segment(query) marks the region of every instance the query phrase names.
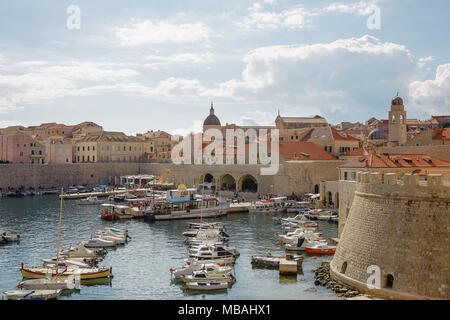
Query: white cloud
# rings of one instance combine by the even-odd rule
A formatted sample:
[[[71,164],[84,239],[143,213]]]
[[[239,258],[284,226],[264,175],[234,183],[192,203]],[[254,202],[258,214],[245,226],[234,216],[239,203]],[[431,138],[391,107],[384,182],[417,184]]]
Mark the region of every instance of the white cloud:
[[[426,57],[420,58],[418,64],[420,68],[424,67],[427,62],[430,62],[435,60],[434,57],[430,56]]]
[[[450,61],[449,63],[437,66],[435,80],[415,81],[409,85],[409,95],[411,104],[411,108],[421,112],[425,112],[433,115],[444,114],[450,114]]]
[[[281,12],[275,12],[261,11],[262,7],[258,2],[251,7],[249,9],[250,13],[248,16],[244,17],[242,21],[236,22],[238,26],[244,29],[277,29],[281,28],[298,29],[302,29],[308,27],[311,23],[311,18],[317,14],[306,10],[300,6],[284,10]]]
[[[179,135],[183,137],[186,137],[188,134],[193,133],[199,133],[203,131],[203,123],[200,121],[194,121],[194,122],[191,126],[184,128],[178,128],[173,130],[169,130],[169,134],[170,133],[173,135]]]
[[[213,62],[217,57],[216,55],[210,52],[206,52],[204,53],[187,53],[164,55],[150,55],[146,56],[147,62],[142,65],[145,67],[151,67],[155,68],[156,67],[165,66],[173,64],[186,63],[199,65],[200,64],[207,64]]]
[[[121,45],[126,46],[132,46],[150,44],[171,44],[206,42],[212,38],[220,36],[201,22],[181,24],[176,24],[164,21],[154,22],[150,20],[146,20],[144,21],[132,22],[130,27],[121,27],[115,28],[115,35]]]
[[[37,104],[46,101],[69,96],[78,96],[95,94],[102,85],[119,82],[127,78],[136,76],[140,73],[123,63],[86,62],[74,61],[52,62],[50,61],[25,61],[10,64],[0,76],[0,111],[5,112],[22,108],[26,105],[31,104]]]
[[[379,1],[374,0],[372,1],[361,1],[347,4],[339,3],[333,3],[326,7],[320,10],[323,12],[330,12],[347,13],[356,14],[362,16],[364,16],[372,14],[371,6],[377,3]]]

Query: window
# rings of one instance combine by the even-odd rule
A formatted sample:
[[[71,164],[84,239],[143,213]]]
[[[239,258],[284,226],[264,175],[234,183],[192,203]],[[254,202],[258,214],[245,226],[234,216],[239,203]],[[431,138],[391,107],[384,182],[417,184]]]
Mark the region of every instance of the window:
[[[70,159],[66,158],[66,162],[69,162],[69,160]]]
[[[42,155],[42,150],[39,150],[39,155]]]
[[[95,151],[95,146],[94,147],[93,145],[92,150]]]
[[[87,147],[87,151],[90,151],[90,147],[88,145]]]
[[[33,156],[35,154],[34,150],[32,150],[31,153]]]
[[[385,288],[391,289],[393,288],[394,278],[391,274],[388,274],[386,278],[386,281]]]
[[[83,145],[82,150],[83,151],[85,151],[85,147]]]
[[[85,160],[85,156],[83,154],[82,159],[83,163]]]
[[[80,147],[78,145],[77,150],[78,151],[80,151]]]
[[[20,152],[20,156],[22,157],[23,156],[23,152]]]
[[[79,163],[80,160],[80,156],[77,156],[77,160]]]
[[[126,146],[125,147],[124,145],[123,150],[126,151]]]
[[[90,160],[90,156],[88,154],[87,158],[87,162],[91,161]]]
[[[344,180],[347,180],[348,178],[348,173],[346,172],[344,172]]]
[[[129,151],[132,151],[132,147],[130,145],[129,147]]]
[[[92,161],[95,162],[95,156],[92,156]]]
[[[344,274],[345,274],[347,267],[347,262],[344,262],[341,267],[341,273]]]

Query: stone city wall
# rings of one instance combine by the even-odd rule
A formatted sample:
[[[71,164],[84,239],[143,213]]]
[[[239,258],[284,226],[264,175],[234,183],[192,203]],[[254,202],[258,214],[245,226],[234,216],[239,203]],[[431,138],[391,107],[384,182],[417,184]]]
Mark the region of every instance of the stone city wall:
[[[427,181],[419,182],[418,175],[406,174],[401,182],[395,173],[379,173],[361,172],[357,174],[356,190],[347,220],[340,236],[338,247],[331,263],[331,273],[333,277],[355,287],[360,291],[389,298],[420,299],[426,298],[437,299],[449,299],[450,252],[448,249],[450,245],[450,187],[445,185],[440,175],[427,175]],[[366,284],[369,274],[367,268],[374,265],[381,269],[380,288],[369,289]],[[341,191],[341,205],[346,194]]]
[[[425,146],[409,146],[387,147],[381,147],[379,153],[385,153],[392,154],[390,153],[411,154],[424,154],[438,158],[446,161],[450,161],[450,145],[429,145]]]

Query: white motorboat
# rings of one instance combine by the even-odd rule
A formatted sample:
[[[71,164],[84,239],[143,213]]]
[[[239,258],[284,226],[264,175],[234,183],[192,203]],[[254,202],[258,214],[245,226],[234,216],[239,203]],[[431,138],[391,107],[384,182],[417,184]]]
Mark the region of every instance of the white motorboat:
[[[226,290],[229,286],[228,282],[188,282],[190,283],[186,285],[186,290],[199,290],[203,291],[222,290]]]
[[[326,243],[326,239],[308,240],[303,237],[299,237],[297,240],[297,242],[287,243],[285,246],[285,250],[288,251],[306,251],[306,247],[307,245],[312,243],[313,242],[322,242]]]
[[[111,232],[111,235],[118,235],[130,237],[128,235],[128,230],[123,230],[118,228],[110,227],[105,227],[104,230]]]
[[[59,289],[63,290],[67,289],[68,290],[79,289],[80,285],[80,279],[77,279],[74,275],[67,277],[52,277],[48,279],[43,278],[39,279],[33,279],[21,281],[17,287],[32,290],[55,290]]]
[[[200,246],[195,249],[191,249],[188,256],[195,258],[199,260],[207,260],[220,258],[227,257],[232,257],[234,258],[240,255],[237,249],[233,247],[228,247],[221,245],[214,244],[216,245],[204,245]]]
[[[196,247],[200,246],[201,245],[207,245],[220,244],[224,245],[224,241],[219,239],[214,238],[212,239],[202,239],[194,238],[190,238],[186,240],[186,242],[189,246]]]
[[[84,241],[82,242],[86,248],[101,248],[110,247],[114,247],[118,244],[114,241],[112,241],[96,237],[98,238],[93,238],[87,241]]]
[[[192,230],[212,230],[210,229],[217,230],[215,229],[219,230],[224,231],[225,229],[224,225],[220,222],[203,223],[199,223],[189,222],[188,224],[188,228]]]
[[[311,254],[325,255],[334,254],[335,252],[337,247],[328,245],[326,241],[325,242],[321,241],[316,241],[310,243],[306,245],[306,253]]]
[[[126,237],[114,236],[106,232],[97,231],[96,233],[95,231],[95,238],[99,238],[110,241],[114,241],[117,244],[125,244],[127,240]]]
[[[308,241],[320,240],[320,233],[316,233],[312,231],[307,229],[300,228],[293,231],[295,232],[290,232],[285,235],[279,235],[280,241],[283,243],[290,243],[288,244],[296,243],[298,239],[302,237],[306,239]]]
[[[75,201],[79,205],[94,205],[102,203],[97,197],[98,196],[89,196],[89,197]]]
[[[80,243],[77,247],[73,248],[71,247],[66,251],[64,251],[60,254],[64,257],[77,258],[89,258],[102,257],[107,253],[105,249],[100,249],[96,250],[88,249],[85,247],[84,243]]]
[[[230,266],[234,265],[235,261],[235,257],[231,256],[232,257],[227,257],[208,259],[200,259],[189,257],[191,258],[184,259],[184,260],[187,265],[197,263],[201,263],[206,264],[215,263],[219,265],[220,266]]]
[[[221,230],[215,229],[212,229],[208,230],[191,230],[183,232],[183,235],[187,237],[203,237],[201,236],[212,238],[214,237],[229,238],[229,235],[225,232]]]
[[[44,300],[55,299],[60,295],[61,291],[60,289],[56,290],[11,290],[3,292],[3,295],[9,300]]]
[[[190,264],[185,266],[181,268],[171,269],[170,270],[172,274],[175,278],[179,278],[183,276],[184,275],[189,275],[193,274],[194,271],[197,271],[204,270],[212,274],[229,274],[232,272],[233,268],[228,266],[220,266],[219,264],[215,263],[210,263],[206,264],[200,263],[192,263]]]
[[[196,282],[226,282],[229,284],[233,284],[236,280],[232,274],[210,274],[203,270],[199,270],[201,271],[195,271],[190,275],[185,275],[181,276],[181,278],[185,283]]]

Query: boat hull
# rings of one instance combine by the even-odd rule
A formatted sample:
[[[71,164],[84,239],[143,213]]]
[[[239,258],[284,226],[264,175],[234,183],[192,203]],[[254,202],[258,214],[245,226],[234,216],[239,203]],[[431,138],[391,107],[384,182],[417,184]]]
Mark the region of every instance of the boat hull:
[[[189,212],[181,211],[183,212],[173,212],[170,214],[148,214],[144,215],[144,218],[149,221],[160,221],[175,220],[190,219],[203,218],[201,219],[210,218],[216,218],[228,215],[226,211],[221,211],[217,210],[209,211],[204,210],[203,212],[199,210],[194,210]]]
[[[56,270],[51,270],[43,268],[21,268],[22,277],[26,279],[37,279],[46,278],[46,274],[50,271],[52,272],[52,277],[57,275]],[[79,274],[81,280],[92,279],[102,278],[113,277],[111,269],[99,269],[98,271],[90,272],[82,272]],[[58,274],[58,276],[67,277],[73,275],[77,275],[72,271],[66,271]]]

